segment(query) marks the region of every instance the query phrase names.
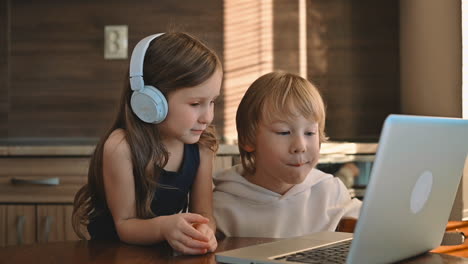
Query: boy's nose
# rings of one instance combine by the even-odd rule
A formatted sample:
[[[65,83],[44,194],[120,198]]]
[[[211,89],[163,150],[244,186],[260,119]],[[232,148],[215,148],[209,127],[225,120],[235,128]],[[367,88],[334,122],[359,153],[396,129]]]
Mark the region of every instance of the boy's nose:
[[[306,142],[302,137],[298,137],[296,138],[295,138],[291,145],[290,150],[291,153],[301,153],[306,151]]]

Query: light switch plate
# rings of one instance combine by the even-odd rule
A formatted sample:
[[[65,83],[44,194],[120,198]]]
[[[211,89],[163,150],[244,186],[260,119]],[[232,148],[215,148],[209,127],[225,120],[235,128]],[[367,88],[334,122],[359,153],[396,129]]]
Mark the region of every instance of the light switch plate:
[[[126,59],[128,56],[128,25],[109,25],[105,26],[104,33],[104,59]]]

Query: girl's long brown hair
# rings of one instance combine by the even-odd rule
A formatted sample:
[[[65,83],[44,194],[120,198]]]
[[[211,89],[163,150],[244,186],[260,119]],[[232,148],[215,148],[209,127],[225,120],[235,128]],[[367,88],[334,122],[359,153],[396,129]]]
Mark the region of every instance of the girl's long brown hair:
[[[111,133],[115,130],[120,128],[126,131],[125,138],[130,148],[135,186],[136,210],[138,218],[147,219],[155,216],[150,207],[158,181],[160,171],[166,164],[168,160],[168,153],[160,138],[160,133],[157,125],[142,122],[133,113],[130,106],[131,90],[128,77],[121,97],[117,114],[112,125],[98,143],[92,156],[88,172],[88,183],[81,188],[75,196],[72,220],[74,230],[80,238],[85,239],[83,227],[89,223],[90,219],[103,213],[109,209],[96,207],[98,203],[106,205],[103,177],[103,152],[104,144]],[[220,61],[214,52],[198,40],[185,33],[167,33],[152,41],[146,53],[144,61],[144,78],[145,84],[155,86],[166,96],[177,89],[193,87],[202,83],[214,74],[215,70],[222,67]],[[200,137],[199,144],[216,152],[218,145],[213,126],[209,126]]]

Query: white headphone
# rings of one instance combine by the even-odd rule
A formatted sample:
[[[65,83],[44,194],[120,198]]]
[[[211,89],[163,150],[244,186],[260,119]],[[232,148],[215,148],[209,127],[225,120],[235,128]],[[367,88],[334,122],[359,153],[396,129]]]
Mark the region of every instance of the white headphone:
[[[130,104],[133,111],[138,117],[141,120],[147,123],[159,124],[166,118],[168,111],[168,106],[167,101],[163,94],[156,87],[144,84],[143,75],[143,64],[147,48],[152,40],[164,34],[163,32],[146,37],[138,42],[133,51],[130,62],[130,85],[133,92],[131,97]]]

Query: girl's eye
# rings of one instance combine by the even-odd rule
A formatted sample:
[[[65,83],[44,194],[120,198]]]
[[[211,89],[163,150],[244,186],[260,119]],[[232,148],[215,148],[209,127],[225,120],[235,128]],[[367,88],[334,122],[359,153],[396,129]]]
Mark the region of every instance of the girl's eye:
[[[197,106],[201,104],[199,103],[192,103],[189,105],[193,106]]]
[[[281,135],[287,135],[291,133],[288,131],[282,131],[280,132],[276,132],[276,134]]]
[[[306,132],[305,135],[310,136],[312,136],[316,134],[315,132]]]

